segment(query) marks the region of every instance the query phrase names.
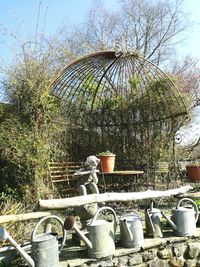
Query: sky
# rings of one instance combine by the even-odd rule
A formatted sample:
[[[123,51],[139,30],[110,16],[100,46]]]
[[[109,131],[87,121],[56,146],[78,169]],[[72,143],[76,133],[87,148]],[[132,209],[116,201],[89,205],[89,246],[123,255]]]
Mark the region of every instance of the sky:
[[[2,33],[2,29],[11,32],[16,32],[27,37],[32,36],[36,33],[36,29],[39,6],[39,0],[0,0],[0,59],[4,59],[6,63],[12,60],[13,52],[13,46],[14,40]],[[74,24],[81,22],[87,14],[87,12],[95,1],[96,0],[43,0],[40,9],[39,31],[43,31],[49,35],[54,34],[56,31],[64,22]],[[181,58],[187,55],[191,55],[196,58],[200,58],[200,51],[199,47],[200,39],[200,0],[184,0],[183,9],[190,13],[192,21],[195,23],[186,34],[183,35],[183,41],[178,46],[178,53],[180,58]],[[113,10],[119,10],[119,0],[102,0],[106,8]]]
[[[72,24],[77,24],[84,20],[90,7],[94,4],[95,0],[43,0],[40,9],[39,32],[43,31],[47,35],[53,35],[61,25],[65,23]],[[36,33],[36,29],[39,6],[40,0],[0,0],[0,30],[4,29],[10,32],[16,32],[24,36],[32,36]],[[0,58],[7,59],[12,59],[12,49],[13,40],[6,35],[1,34],[1,30],[0,33]],[[106,8],[113,10],[119,9],[118,0],[102,0]]]
[[[4,61],[5,65],[11,63],[15,50],[15,40],[9,36],[6,32],[13,33],[17,32],[20,36],[24,36],[27,39],[35,35],[39,8],[40,0],[0,0],[0,61]],[[57,30],[60,27],[64,24],[77,24],[83,21],[87,13],[87,12],[96,0],[43,0],[40,7],[39,26],[38,32],[43,32],[47,35],[53,35]],[[200,60],[200,0],[184,0],[183,9],[190,14],[190,19],[194,24],[182,37],[183,41],[177,45],[178,55],[179,59],[183,59],[185,56],[189,55]],[[115,10],[119,11],[119,0],[102,0],[106,8],[115,11]],[[200,127],[200,110],[195,111],[194,127],[195,131],[199,137]],[[185,135],[187,140],[188,133],[186,129]],[[191,131],[190,127],[189,131]]]
[[[199,47],[200,39],[200,0],[185,0],[183,6],[184,10],[190,14],[190,19],[193,24],[183,37],[185,40],[178,45],[178,49],[181,57],[187,55],[191,55],[195,58],[198,58],[200,61],[200,51]]]

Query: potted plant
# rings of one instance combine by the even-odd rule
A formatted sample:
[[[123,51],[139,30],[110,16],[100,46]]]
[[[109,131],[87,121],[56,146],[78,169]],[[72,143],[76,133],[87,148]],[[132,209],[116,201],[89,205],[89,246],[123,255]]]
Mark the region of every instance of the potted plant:
[[[97,156],[100,160],[101,164],[101,171],[104,172],[113,172],[115,164],[115,159],[116,155],[111,152],[108,149],[107,151],[99,153]]]
[[[192,182],[199,181],[200,181],[200,163],[194,163],[196,164],[187,165],[186,168],[187,174],[189,178]]]

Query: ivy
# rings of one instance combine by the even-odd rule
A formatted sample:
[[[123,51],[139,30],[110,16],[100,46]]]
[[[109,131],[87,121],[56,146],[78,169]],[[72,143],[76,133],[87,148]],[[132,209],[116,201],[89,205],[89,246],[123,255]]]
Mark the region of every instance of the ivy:
[[[61,145],[61,137],[66,128],[66,119],[63,111],[57,98],[49,94],[49,89],[51,78],[51,73],[48,64],[43,65],[34,57],[28,55],[23,63],[17,64],[8,71],[6,80],[4,82],[4,87],[10,104],[0,106],[0,144],[2,176],[1,190],[4,190],[5,185],[9,183],[10,186],[19,188],[18,192],[25,198],[23,190],[26,189],[28,185],[33,197],[30,201],[34,201],[43,195],[48,193],[48,163],[52,157],[62,157],[66,153],[65,149]]]

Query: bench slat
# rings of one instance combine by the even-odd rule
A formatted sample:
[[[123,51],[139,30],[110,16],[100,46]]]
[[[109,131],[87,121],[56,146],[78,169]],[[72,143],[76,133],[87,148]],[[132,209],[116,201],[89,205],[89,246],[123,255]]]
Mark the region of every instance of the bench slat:
[[[69,182],[69,180],[65,179],[58,179],[56,180],[52,180],[52,183],[65,182]]]
[[[73,193],[77,192],[77,189],[70,183],[78,178],[73,174],[76,172],[83,166],[83,162],[76,162],[68,161],[70,162],[64,161],[56,161],[54,162],[49,162],[49,172],[52,186],[54,189],[54,185],[58,186],[60,182],[62,185],[62,189],[58,189],[60,190],[58,191],[62,190],[63,193]],[[65,182],[65,186],[64,184]]]

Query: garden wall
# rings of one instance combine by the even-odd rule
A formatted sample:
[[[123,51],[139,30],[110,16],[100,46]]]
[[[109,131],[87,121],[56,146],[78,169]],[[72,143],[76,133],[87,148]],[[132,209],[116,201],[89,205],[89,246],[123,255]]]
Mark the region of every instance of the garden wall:
[[[176,237],[170,236],[165,238],[145,239],[145,244],[144,248],[135,248],[129,249],[121,248],[117,248],[114,256],[107,258],[103,260],[97,260],[84,258],[85,251],[80,251],[78,252],[76,248],[70,248],[66,251],[61,254],[61,261],[59,267],[63,267],[66,266],[71,267],[80,266],[84,267],[88,266],[95,267],[104,267],[115,266],[122,267],[126,266],[147,267],[166,267],[170,266],[179,267],[196,267],[200,266],[200,230],[199,228],[197,236],[189,238],[187,237]],[[71,252],[76,258],[69,260],[64,260],[63,254],[65,254],[65,257],[69,257]],[[72,250],[74,250],[74,255]]]

